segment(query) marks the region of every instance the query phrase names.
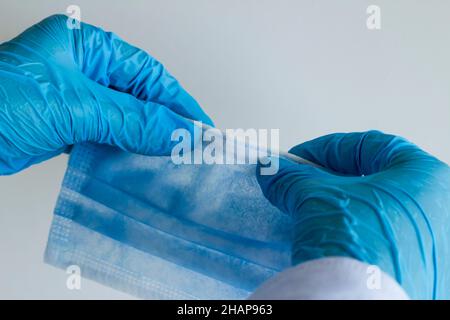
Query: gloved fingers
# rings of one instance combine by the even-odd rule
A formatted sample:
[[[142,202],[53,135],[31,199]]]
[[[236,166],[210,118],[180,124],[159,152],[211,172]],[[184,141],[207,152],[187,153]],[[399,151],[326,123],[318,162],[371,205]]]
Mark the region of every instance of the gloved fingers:
[[[379,131],[366,131],[368,132],[344,133],[337,133],[324,136],[301,144],[294,147],[289,152],[298,155],[339,173],[359,176],[372,174],[408,163],[415,162],[419,165],[424,161],[428,161],[433,158],[413,144],[402,138],[393,135],[385,134]]]
[[[172,141],[172,135],[175,130],[183,130],[182,136],[193,143],[194,131],[201,131],[199,127],[195,126],[193,122],[183,117],[171,110],[157,103],[141,101],[130,95],[95,84],[88,87],[81,100],[82,112],[71,110],[76,119],[72,122],[74,126],[74,143],[86,141],[107,144],[119,147],[125,151],[147,155],[170,155],[174,146],[180,142],[179,140]],[[94,85],[100,87],[94,89]]]
[[[317,188],[330,174],[321,169],[305,164],[299,164],[287,159],[281,158],[276,158],[270,157],[268,161],[278,161],[278,171],[274,174],[261,174],[261,167],[272,165],[258,163],[256,170],[257,180],[265,197],[275,206],[279,208],[281,211],[291,213],[295,211],[298,204],[299,198],[303,194],[307,194],[308,190],[313,190],[310,188]]]
[[[84,74],[96,82],[122,92],[128,93],[141,100],[154,102],[167,107],[173,111],[185,117],[212,125],[212,122],[196,101],[165,68],[163,65],[146,52],[125,42],[115,34],[82,22],[79,29],[73,29],[75,59]],[[66,21],[68,17],[62,16]]]
[[[363,182],[358,176],[371,174],[383,171],[386,175],[380,175],[376,179],[388,179],[394,181],[403,181],[413,174],[417,183],[407,187],[412,190],[414,186],[419,186],[429,182],[435,168],[440,168],[443,164],[403,138],[385,134],[377,131],[358,133],[340,133],[324,136],[299,145],[291,149],[290,152],[323,166],[325,169],[316,168],[308,165],[300,164],[284,159],[279,159],[279,171],[274,175],[260,175],[260,165],[257,169],[257,179],[265,196],[276,206],[284,212],[294,212],[302,203],[302,199],[311,194],[342,182]],[[356,176],[357,180],[340,179],[341,175],[349,175]],[[394,174],[389,168],[400,168]]]
[[[15,38],[2,45],[4,49],[33,61],[39,61],[43,60],[68,71],[72,69],[78,69],[90,79],[106,87],[130,94],[141,100],[150,101],[160,104],[187,118],[204,122],[212,126],[214,124],[195,100],[166,70],[163,65],[144,51],[129,44],[110,32],[106,32],[100,28],[81,22],[78,28],[69,28],[70,18],[60,14],[51,16],[34,25]]]

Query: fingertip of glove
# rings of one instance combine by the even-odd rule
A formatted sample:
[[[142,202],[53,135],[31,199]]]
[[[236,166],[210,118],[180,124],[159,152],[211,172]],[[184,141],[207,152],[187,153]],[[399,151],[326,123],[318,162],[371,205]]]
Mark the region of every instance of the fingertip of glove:
[[[269,192],[272,186],[275,186],[281,178],[290,173],[295,172],[302,172],[303,169],[307,169],[309,166],[296,163],[290,160],[279,157],[270,156],[268,157],[263,157],[259,159],[256,169],[256,174],[257,180],[260,185],[263,192],[266,196]]]

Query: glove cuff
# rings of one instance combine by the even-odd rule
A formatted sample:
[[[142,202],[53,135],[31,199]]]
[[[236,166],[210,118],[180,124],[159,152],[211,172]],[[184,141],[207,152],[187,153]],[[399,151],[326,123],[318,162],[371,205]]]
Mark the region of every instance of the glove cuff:
[[[272,278],[260,286],[249,298],[253,300],[263,300],[268,299],[279,300],[283,299],[292,300],[346,300],[350,299],[363,300],[404,300],[409,299],[402,287],[390,276],[382,271],[376,266],[370,265],[351,258],[341,257],[327,257],[306,262],[282,272]]]

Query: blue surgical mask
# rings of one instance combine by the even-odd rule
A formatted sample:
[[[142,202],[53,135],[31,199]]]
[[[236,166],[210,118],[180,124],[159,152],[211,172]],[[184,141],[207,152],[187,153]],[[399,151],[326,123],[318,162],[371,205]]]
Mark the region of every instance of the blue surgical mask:
[[[248,297],[259,285],[278,272],[290,266],[291,246],[290,218],[274,207],[264,198],[256,181],[254,164],[225,165],[213,164],[175,165],[170,157],[149,157],[122,152],[113,147],[85,144],[73,148],[52,224],[45,257],[47,263],[63,268],[73,265],[79,266],[83,276],[142,298],[167,299],[239,299]]]

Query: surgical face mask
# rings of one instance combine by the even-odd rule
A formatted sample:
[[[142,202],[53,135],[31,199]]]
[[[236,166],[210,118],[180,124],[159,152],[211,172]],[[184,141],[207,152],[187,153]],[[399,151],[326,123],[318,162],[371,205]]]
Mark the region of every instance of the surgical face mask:
[[[175,164],[170,157],[149,157],[126,153],[108,146],[85,144],[73,147],[67,171],[56,207],[45,256],[46,262],[65,269],[74,264],[79,267],[83,276],[142,298],[167,299],[239,299],[248,297],[258,286],[278,272],[290,266],[291,246],[290,218],[274,207],[263,196],[256,180],[254,164]]]

